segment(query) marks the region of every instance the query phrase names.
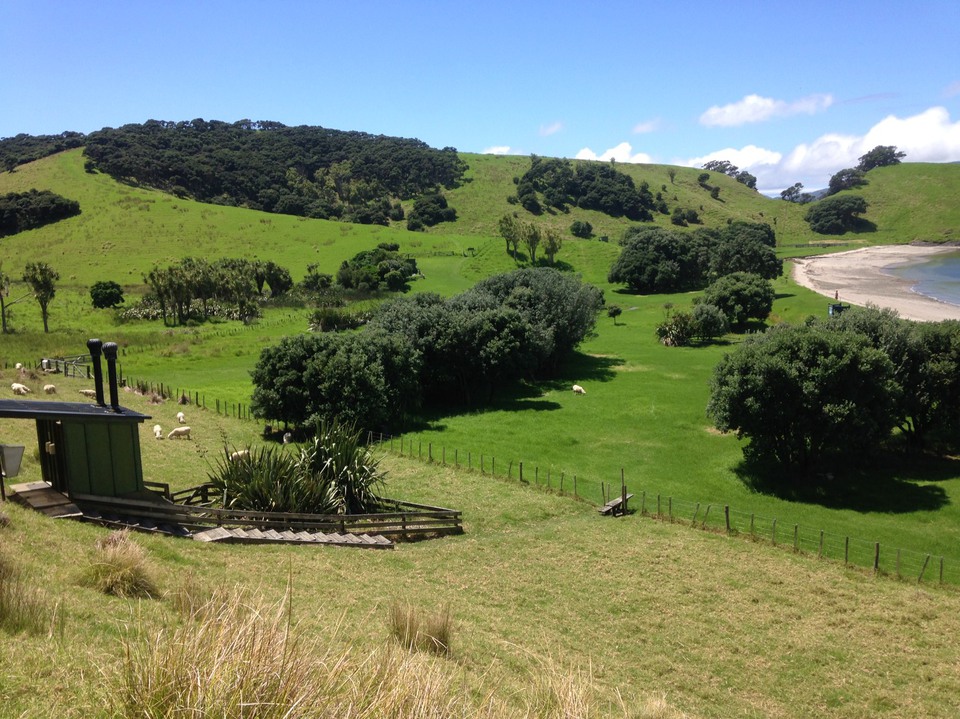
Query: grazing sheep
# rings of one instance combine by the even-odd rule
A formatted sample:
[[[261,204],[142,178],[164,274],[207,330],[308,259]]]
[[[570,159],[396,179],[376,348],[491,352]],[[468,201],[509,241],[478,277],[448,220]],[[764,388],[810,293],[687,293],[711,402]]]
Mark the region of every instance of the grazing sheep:
[[[186,420],[185,421],[185,416],[183,412],[179,412],[176,414],[176,418],[179,424],[185,424]]]
[[[283,436],[283,444],[289,444],[293,441],[293,437],[291,432],[286,432]]]
[[[22,363],[18,362],[15,365],[15,369],[19,371],[23,370],[24,367]]]
[[[57,389],[54,384],[47,384],[42,388],[46,394],[57,394]]]
[[[11,383],[11,388],[15,395],[26,395],[31,392],[30,388],[20,383]]]
[[[80,389],[79,392],[83,395],[90,398],[96,398],[96,391],[92,389]]]
[[[239,461],[242,459],[249,459],[250,455],[250,449],[244,449],[235,451],[230,454],[230,461]]]
[[[155,424],[152,429],[156,439],[163,439],[162,433],[162,429],[159,424]]]
[[[585,395],[586,393],[585,389],[581,386],[575,383],[572,387],[572,391],[576,394],[580,394]]]
[[[172,429],[167,435],[167,439],[178,438],[183,438],[190,439],[190,434],[191,428],[188,426],[182,426]]]

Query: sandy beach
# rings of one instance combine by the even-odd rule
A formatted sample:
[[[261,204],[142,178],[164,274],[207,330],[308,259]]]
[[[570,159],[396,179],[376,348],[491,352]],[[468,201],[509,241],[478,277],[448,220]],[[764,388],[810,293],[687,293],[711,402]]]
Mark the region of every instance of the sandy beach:
[[[884,272],[884,268],[921,261],[936,254],[958,251],[956,246],[887,245],[866,248],[845,252],[793,259],[793,278],[799,284],[833,299],[838,293],[840,302],[862,306],[869,304],[897,310],[902,318],[924,321],[937,321],[947,319],[960,319],[960,306],[940,302],[911,291],[909,282]]]

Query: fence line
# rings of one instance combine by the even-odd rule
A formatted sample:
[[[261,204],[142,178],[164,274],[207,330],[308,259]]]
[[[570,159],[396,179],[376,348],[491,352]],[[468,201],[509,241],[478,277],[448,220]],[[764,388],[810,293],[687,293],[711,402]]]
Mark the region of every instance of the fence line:
[[[859,567],[907,581],[960,585],[960,562],[940,555],[884,545],[879,542],[795,524],[778,522],[778,518],[737,510],[725,504],[695,502],[633,488],[632,509],[643,516],[770,544],[793,552],[841,562],[846,566]],[[596,501],[595,489],[584,496],[582,480],[561,471],[559,475],[550,467],[543,472],[539,466],[525,466],[522,461],[497,462],[495,456],[438,447],[429,442],[369,431],[367,439],[394,453],[429,463],[436,463],[496,477],[504,478],[585,501]],[[622,468],[617,481],[599,483],[600,505],[620,495],[626,485],[626,477]]]

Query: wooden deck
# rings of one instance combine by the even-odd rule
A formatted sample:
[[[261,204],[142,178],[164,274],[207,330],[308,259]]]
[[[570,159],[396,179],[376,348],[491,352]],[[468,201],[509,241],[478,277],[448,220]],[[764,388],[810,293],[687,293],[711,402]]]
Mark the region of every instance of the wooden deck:
[[[41,481],[11,485],[9,499],[54,518],[81,518],[83,513],[78,506],[67,497],[54,489],[46,482]]]

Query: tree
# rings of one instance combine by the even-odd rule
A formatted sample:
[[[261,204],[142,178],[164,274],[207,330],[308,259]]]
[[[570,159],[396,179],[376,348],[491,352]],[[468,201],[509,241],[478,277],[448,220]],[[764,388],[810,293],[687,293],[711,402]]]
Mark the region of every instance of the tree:
[[[764,320],[770,314],[775,296],[775,292],[771,283],[759,275],[743,272],[736,272],[721,277],[705,289],[701,301],[705,304],[714,305],[722,311],[732,327],[741,328],[751,319]]]
[[[736,272],[749,272],[771,280],[781,276],[784,262],[775,254],[775,236],[771,227],[763,223],[751,223],[739,221],[732,223],[720,231],[700,230],[712,239],[710,243],[709,276],[715,279]]]
[[[729,321],[721,309],[715,305],[701,302],[695,305],[692,314],[694,329],[694,337],[702,341],[711,340],[726,334],[729,330]]]
[[[555,256],[562,247],[562,237],[555,229],[547,227],[542,233],[543,239],[543,249],[550,265],[554,265]]]
[[[41,308],[44,332],[48,332],[48,306],[55,296],[56,290],[56,283],[60,278],[59,274],[45,262],[31,262],[26,265],[23,274],[22,279],[31,286],[34,296]]]
[[[505,239],[507,253],[516,258],[518,247],[521,240],[522,230],[522,223],[513,215],[508,214],[503,216],[499,221],[498,226],[501,237]]]
[[[0,263],[0,328],[2,328],[2,334],[7,334],[9,331],[7,323],[7,307],[11,282],[11,278],[7,274],[3,272],[2,263]]]
[[[726,160],[713,160],[705,163],[702,167],[702,169],[714,172],[718,172],[735,178],[739,170],[737,166]]]
[[[116,307],[124,302],[123,289],[119,284],[113,281],[100,281],[91,286],[90,293],[92,303],[94,308],[100,309]]]
[[[570,231],[573,236],[586,239],[591,237],[593,231],[593,227],[588,221],[576,220],[571,224]]]
[[[675,168],[674,167],[670,167],[667,172],[670,180],[671,184],[675,184],[675,178],[677,173]]]
[[[857,169],[865,173],[874,168],[900,164],[902,158],[906,157],[906,153],[898,151],[896,146],[886,146],[878,145],[868,152],[859,158],[859,163]]]
[[[630,228],[623,234],[621,254],[612,266],[608,274],[608,282],[626,284],[632,291],[640,293],[653,293],[674,292],[703,287],[707,267],[705,255],[700,244],[703,235],[678,233],[659,228]]]
[[[792,186],[784,190],[780,193],[781,199],[789,202],[800,203],[804,202],[803,198],[805,193],[802,193],[803,183],[797,182]]]
[[[820,234],[840,234],[860,228],[863,222],[859,216],[868,209],[868,204],[864,198],[858,195],[847,195],[836,197],[828,197],[812,205],[805,215],[805,220],[809,223],[811,230]]]
[[[874,451],[889,434],[895,422],[893,367],[884,353],[869,346],[865,336],[822,331],[816,328],[781,326],[747,339],[721,361],[714,371],[707,413],[720,431],[736,431],[738,438],[750,440],[743,452],[748,459],[775,463],[810,474],[815,470],[828,470],[844,462],[854,462]]]
[[[539,228],[534,223],[523,223],[521,235],[521,240],[529,252],[530,260],[531,264],[535,264],[536,260],[536,252],[541,242],[542,234]]]
[[[615,326],[618,324],[617,319],[622,313],[622,308],[617,305],[609,305],[607,308],[607,313],[608,317],[612,318]]]
[[[867,180],[865,179],[863,171],[855,168],[845,168],[831,176],[828,187],[828,194],[833,195],[845,190],[868,184]]]
[[[757,179],[754,175],[744,170],[737,173],[735,176],[736,181],[752,189],[756,189]]]

